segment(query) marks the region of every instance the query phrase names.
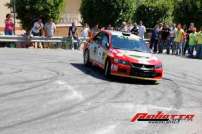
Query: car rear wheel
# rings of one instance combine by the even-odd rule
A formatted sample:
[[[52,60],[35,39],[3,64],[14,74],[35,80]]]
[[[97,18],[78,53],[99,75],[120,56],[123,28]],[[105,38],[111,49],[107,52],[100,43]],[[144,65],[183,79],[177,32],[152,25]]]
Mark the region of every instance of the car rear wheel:
[[[111,64],[110,60],[107,60],[105,64],[104,75],[106,78],[110,78],[111,76]]]
[[[89,50],[85,50],[84,55],[84,65],[86,66],[90,66],[90,61]]]

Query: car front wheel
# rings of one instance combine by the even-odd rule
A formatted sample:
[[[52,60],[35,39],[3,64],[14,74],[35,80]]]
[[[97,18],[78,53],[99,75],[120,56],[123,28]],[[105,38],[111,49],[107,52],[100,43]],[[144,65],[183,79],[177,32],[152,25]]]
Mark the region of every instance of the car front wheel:
[[[89,66],[90,64],[90,60],[89,51],[87,50],[85,50],[84,55],[84,64],[85,66]]]

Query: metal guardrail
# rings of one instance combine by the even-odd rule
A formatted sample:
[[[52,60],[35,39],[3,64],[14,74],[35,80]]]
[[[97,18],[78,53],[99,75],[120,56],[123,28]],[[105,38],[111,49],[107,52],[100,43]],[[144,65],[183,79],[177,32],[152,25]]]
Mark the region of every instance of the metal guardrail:
[[[37,43],[35,42],[42,43],[50,43],[57,44],[57,46],[59,46],[63,48],[66,48],[73,47],[71,46],[78,42],[80,46],[80,44],[86,42],[86,39],[85,39],[81,37],[80,39],[79,37],[79,42],[78,41],[78,40],[75,40],[70,37],[57,37],[57,36],[49,38],[47,37],[42,37],[44,36],[40,37],[34,36],[35,37],[29,36],[16,36],[0,35],[0,42],[5,42],[3,43],[9,42],[16,43],[20,44],[18,43],[28,43],[26,44],[33,43]],[[149,44],[149,39],[144,39],[147,44]]]
[[[41,44],[43,47],[48,44],[45,43],[51,43],[51,46],[54,48],[60,48],[67,49],[71,48],[77,44],[77,46],[80,46],[81,44],[86,42],[86,39],[81,37],[79,40],[75,40],[70,37],[60,37],[54,36],[56,37],[50,37],[52,38],[41,36],[43,37],[31,36],[16,36],[0,35],[0,43],[11,43],[10,45],[13,47],[20,46],[24,47],[25,45],[23,44],[28,44],[25,46],[29,46],[31,42],[32,43],[41,43]]]
[[[23,36],[8,36],[0,35],[0,42],[14,42],[19,43],[30,42],[34,42],[49,43],[65,43],[70,39],[67,37],[50,37],[52,38],[44,37],[39,37]]]

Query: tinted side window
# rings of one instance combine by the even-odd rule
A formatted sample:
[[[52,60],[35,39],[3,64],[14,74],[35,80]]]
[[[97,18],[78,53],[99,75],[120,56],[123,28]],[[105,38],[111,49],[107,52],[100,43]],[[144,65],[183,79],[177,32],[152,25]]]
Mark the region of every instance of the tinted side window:
[[[106,47],[106,44],[109,43],[109,38],[107,34],[103,34],[102,39],[102,43],[100,44],[104,47]]]

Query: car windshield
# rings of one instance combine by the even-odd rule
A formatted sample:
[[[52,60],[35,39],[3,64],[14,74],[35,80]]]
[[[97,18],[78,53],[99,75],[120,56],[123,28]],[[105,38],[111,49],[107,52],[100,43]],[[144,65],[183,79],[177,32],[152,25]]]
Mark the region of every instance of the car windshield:
[[[121,36],[113,35],[112,38],[112,46],[114,49],[118,49],[127,50],[134,51],[143,52],[150,53],[150,50],[147,46],[144,40],[131,39],[130,37],[125,36]]]

